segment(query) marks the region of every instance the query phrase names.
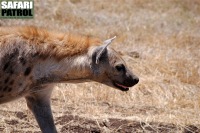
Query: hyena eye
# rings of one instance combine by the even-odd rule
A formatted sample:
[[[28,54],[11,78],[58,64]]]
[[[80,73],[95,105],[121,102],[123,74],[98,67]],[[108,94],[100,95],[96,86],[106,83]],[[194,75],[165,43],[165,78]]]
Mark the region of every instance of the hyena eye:
[[[125,71],[125,66],[122,64],[115,66],[116,70],[120,72],[121,71]]]

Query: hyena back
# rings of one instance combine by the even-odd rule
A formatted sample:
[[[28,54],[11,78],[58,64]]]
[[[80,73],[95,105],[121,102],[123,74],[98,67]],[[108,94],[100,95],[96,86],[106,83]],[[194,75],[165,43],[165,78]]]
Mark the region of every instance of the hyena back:
[[[128,69],[125,63],[118,53],[113,49],[108,47],[114,38],[109,39],[103,42],[99,39],[85,36],[74,35],[66,33],[56,33],[34,27],[1,27],[0,30],[0,104],[22,97],[25,97],[28,107],[33,113],[43,133],[52,133],[56,132],[50,105],[50,99],[52,90],[55,83],[68,83],[66,82],[78,83],[90,81],[98,82],[123,91],[128,91],[130,87],[131,87],[138,83],[139,79]]]

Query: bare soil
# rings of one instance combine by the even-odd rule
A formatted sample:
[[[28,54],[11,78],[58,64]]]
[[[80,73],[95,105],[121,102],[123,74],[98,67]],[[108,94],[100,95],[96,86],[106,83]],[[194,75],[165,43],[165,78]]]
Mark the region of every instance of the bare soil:
[[[78,116],[68,115],[66,115],[57,119],[57,124],[63,125],[62,129],[61,127],[61,132],[65,133],[68,132],[74,133],[75,132],[95,133],[100,133],[108,131],[110,132],[125,133],[144,132],[156,132],[169,133],[169,132],[173,133],[177,132],[190,133],[196,133],[200,132],[200,128],[199,130],[198,126],[190,125],[186,126],[184,130],[176,125],[175,124],[163,123],[158,123],[152,122],[147,124],[147,123],[135,121],[125,120],[112,118],[105,120],[107,121],[97,120],[93,120],[82,118]],[[67,124],[66,126],[66,123],[70,123],[72,124]]]
[[[128,133],[132,133],[136,132],[140,133],[144,132],[148,132],[171,133],[179,132],[188,133],[198,133],[200,132],[199,125],[188,125],[183,128],[178,126],[174,124],[166,123],[159,123],[153,122],[147,123],[136,121],[127,120],[112,118],[106,119],[108,120],[103,120],[99,119],[95,120],[84,118],[77,115],[68,114],[70,115],[65,115],[61,117],[55,118],[56,124],[57,125],[63,126],[60,130],[61,133],[98,133],[107,132]],[[5,120],[6,124],[16,126],[21,123],[18,120],[18,119],[27,121],[27,115],[22,112],[15,112],[16,118],[11,120]],[[31,129],[33,126],[29,124],[28,123],[22,123],[28,126],[23,128],[26,128]],[[16,133],[21,133],[21,130],[14,130],[11,132]],[[32,133],[32,130],[27,130],[26,133]],[[1,133],[2,131],[3,133],[4,129],[2,126],[0,129]],[[33,132],[36,133],[40,131],[38,131]]]
[[[62,133],[105,133],[109,132],[114,133],[136,133],[134,132],[141,133],[152,133],[156,132],[161,133],[199,133],[200,131],[200,125],[184,125],[186,126],[169,123],[157,122],[147,122],[131,120],[127,119],[120,118],[93,119],[81,116],[82,115],[75,115],[68,113],[70,112],[65,112],[65,115],[58,117],[55,118],[55,123],[58,128],[59,126],[59,132]],[[6,128],[11,127],[10,133],[40,133],[39,128],[35,122],[31,123],[30,119],[27,113],[28,112],[9,112],[5,111],[4,113],[8,113],[12,116],[12,120],[8,118],[4,120],[6,125],[6,127],[2,126],[0,126],[0,132],[6,132]],[[34,131],[33,128],[38,128],[38,129]]]

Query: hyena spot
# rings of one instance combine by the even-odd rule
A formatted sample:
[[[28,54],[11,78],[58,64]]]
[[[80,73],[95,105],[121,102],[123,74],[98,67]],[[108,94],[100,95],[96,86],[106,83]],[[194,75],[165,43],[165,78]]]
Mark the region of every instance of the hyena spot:
[[[26,64],[26,60],[22,57],[20,57],[19,60],[22,65],[25,65]]]
[[[3,91],[6,91],[8,87],[7,86],[3,88]]]
[[[9,84],[12,85],[14,84],[14,80],[11,80]]]
[[[22,86],[22,83],[17,84],[20,86]]]
[[[29,75],[31,71],[31,67],[27,67],[24,73],[24,77],[25,76]]]
[[[12,90],[13,89],[9,87],[8,90],[8,92],[11,92]]]
[[[8,67],[10,64],[10,62],[8,62],[4,65],[3,70],[5,71]]]
[[[4,82],[5,84],[9,81],[9,77],[7,77]]]
[[[15,72],[11,69],[10,68],[9,72],[11,75]]]

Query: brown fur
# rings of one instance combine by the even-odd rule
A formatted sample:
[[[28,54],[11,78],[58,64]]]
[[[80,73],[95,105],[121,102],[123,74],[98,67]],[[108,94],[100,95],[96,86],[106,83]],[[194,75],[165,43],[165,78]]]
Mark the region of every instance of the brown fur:
[[[87,52],[88,48],[92,45],[99,45],[103,43],[98,39],[87,36],[84,36],[76,35],[68,33],[59,33],[51,32],[47,30],[30,26],[27,27],[8,27],[0,28],[1,45],[5,45],[5,41],[7,37],[11,40],[15,38],[19,38],[28,42],[28,44],[33,45],[37,48],[37,51],[39,51],[39,54],[44,56],[47,55],[51,55],[58,59],[61,59],[67,56],[70,56],[79,55],[85,52]]]

